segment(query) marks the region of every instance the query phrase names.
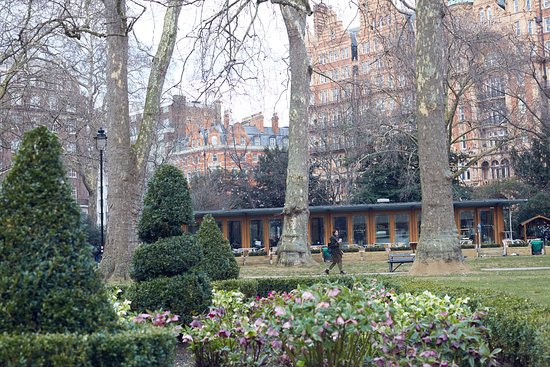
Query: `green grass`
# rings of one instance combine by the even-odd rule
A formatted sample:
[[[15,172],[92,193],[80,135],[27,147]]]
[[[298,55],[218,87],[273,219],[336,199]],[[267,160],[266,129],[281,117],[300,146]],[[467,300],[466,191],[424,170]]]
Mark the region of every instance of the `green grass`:
[[[544,304],[550,304],[550,270],[493,271],[487,271],[482,269],[515,268],[550,267],[550,255],[542,256],[520,256],[494,257],[467,259],[466,262],[470,267],[473,273],[466,275],[423,277],[421,278],[444,285],[453,286],[467,286],[481,290],[490,289],[505,292],[526,298]],[[314,275],[324,276],[323,271],[327,264],[319,264],[313,266],[305,267],[282,268],[274,265],[248,265],[241,268],[240,277],[247,278],[256,277]],[[346,262],[344,256],[344,268],[349,274],[388,273],[388,265],[386,261],[368,261]],[[410,264],[403,264],[394,274],[398,276],[408,276],[407,273],[411,266]]]

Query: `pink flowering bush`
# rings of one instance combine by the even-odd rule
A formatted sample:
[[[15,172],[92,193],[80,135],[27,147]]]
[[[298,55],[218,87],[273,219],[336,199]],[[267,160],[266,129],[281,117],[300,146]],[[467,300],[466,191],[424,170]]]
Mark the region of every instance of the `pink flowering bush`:
[[[194,352],[197,367],[224,366],[287,366],[312,367],[410,366],[494,366],[496,351],[491,351],[487,343],[487,333],[482,324],[483,313],[471,312],[467,305],[467,300],[452,300],[447,297],[439,298],[427,292],[417,296],[409,294],[398,295],[379,284],[365,286],[356,283],[352,289],[336,284],[317,285],[283,294],[272,293],[267,297],[247,302],[241,292],[214,292],[214,304],[208,315],[195,319],[184,331],[183,340]]]

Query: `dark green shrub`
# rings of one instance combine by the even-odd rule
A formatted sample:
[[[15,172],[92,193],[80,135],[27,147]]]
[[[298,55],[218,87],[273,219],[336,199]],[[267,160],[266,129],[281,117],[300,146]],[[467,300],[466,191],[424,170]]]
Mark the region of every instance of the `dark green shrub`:
[[[206,215],[201,224],[197,236],[199,242],[203,248],[205,258],[203,268],[208,275],[212,280],[235,279],[239,277],[239,268],[232,252],[228,241],[224,238],[222,233],[211,215]]]
[[[137,248],[133,256],[130,272],[132,279],[139,281],[143,281],[162,276],[172,276],[185,273],[192,270],[201,264],[204,258],[202,248],[193,235],[185,233],[184,234],[159,240],[152,244],[145,244]]]
[[[189,190],[187,181],[180,170],[175,167],[168,165],[161,165],[150,180],[148,186],[144,199],[142,215],[138,225],[138,234],[141,240],[146,243],[152,243],[161,238],[176,236],[182,234],[182,225],[186,224],[188,225],[192,224],[194,220]]]
[[[229,279],[227,280],[223,280],[212,282],[212,287],[219,290],[234,291],[239,291],[244,294],[248,298],[255,298],[258,293],[258,281],[255,279]]]
[[[91,366],[104,367],[168,367],[173,365],[173,358],[176,339],[169,330],[160,328],[139,328],[135,330],[121,331],[113,334],[105,333],[96,333],[87,335],[75,334],[0,334],[0,360],[4,367],[43,366],[58,367],[87,367]]]
[[[81,224],[80,211],[71,194],[60,157],[61,147],[56,136],[42,126],[25,134],[13,166],[3,183],[0,199],[0,332],[40,332],[44,333],[75,332],[88,333],[114,325],[115,315],[96,270],[90,246],[86,243]]]
[[[129,298],[132,302],[131,306],[135,311],[156,310],[161,309],[170,311],[175,314],[180,315],[183,322],[188,323],[192,320],[192,316],[197,315],[203,312],[210,306],[211,300],[211,289],[208,277],[203,273],[198,272],[196,273],[188,273],[171,277],[159,277],[143,282],[136,283],[128,290]]]

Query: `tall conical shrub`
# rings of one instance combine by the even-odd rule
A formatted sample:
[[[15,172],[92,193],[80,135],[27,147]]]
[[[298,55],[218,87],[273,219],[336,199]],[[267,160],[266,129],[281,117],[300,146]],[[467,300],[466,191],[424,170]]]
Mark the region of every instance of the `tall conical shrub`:
[[[232,252],[228,241],[224,238],[222,233],[214,219],[211,215],[206,215],[201,224],[197,235],[200,243],[202,245],[204,256],[204,263],[203,268],[212,280],[236,279],[239,275],[239,268]]]
[[[211,301],[211,293],[210,280],[200,267],[204,260],[202,249],[195,235],[188,233],[182,233],[182,224],[193,224],[193,214],[188,186],[183,174],[174,166],[162,165],[155,173],[149,182],[144,199],[144,206],[138,228],[139,236],[144,243],[134,252],[130,274],[135,281],[129,293],[134,310],[141,311],[161,308],[179,314],[184,323],[190,322],[193,315],[199,314],[207,309]]]
[[[80,220],[80,211],[71,194],[60,157],[61,147],[56,136],[42,126],[25,134],[19,152],[15,158],[14,164],[3,183],[0,193],[0,332],[42,332],[57,333],[70,332],[89,333],[111,325],[115,320],[115,315],[96,270],[91,247],[86,243]]]
[[[144,198],[142,214],[138,226],[138,234],[141,240],[146,243],[153,243],[159,239],[178,235],[182,234],[182,224],[193,224],[193,214],[188,184],[182,172],[175,167],[170,165],[161,165],[157,170],[149,182],[146,194]]]

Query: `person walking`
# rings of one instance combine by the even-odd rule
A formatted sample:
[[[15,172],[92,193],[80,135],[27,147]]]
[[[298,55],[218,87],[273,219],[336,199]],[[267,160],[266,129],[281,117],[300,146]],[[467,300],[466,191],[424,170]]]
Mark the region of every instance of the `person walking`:
[[[329,253],[331,254],[331,259],[332,263],[329,267],[325,269],[325,273],[328,275],[330,271],[334,266],[338,265],[339,271],[340,269],[340,274],[347,274],[343,270],[342,259],[343,252],[341,246],[342,239],[338,237],[339,233],[338,230],[334,230],[332,235],[330,238],[328,246]]]

